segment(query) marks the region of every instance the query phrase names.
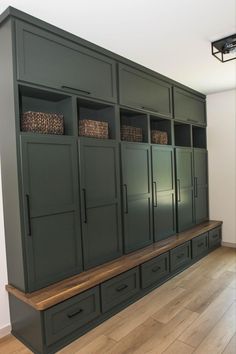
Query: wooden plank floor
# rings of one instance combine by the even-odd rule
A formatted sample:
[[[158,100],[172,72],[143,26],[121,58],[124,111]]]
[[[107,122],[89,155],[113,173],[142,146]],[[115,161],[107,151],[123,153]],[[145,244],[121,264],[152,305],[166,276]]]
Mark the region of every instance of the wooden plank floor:
[[[216,354],[220,353],[229,354],[236,354],[236,249],[221,247],[173,279],[163,285],[71,344],[58,353],[63,354],[128,354],[132,353],[139,354],[156,354],[160,353],[171,354]],[[27,354],[32,353],[11,335],[0,340],[0,353],[9,354],[14,353]]]

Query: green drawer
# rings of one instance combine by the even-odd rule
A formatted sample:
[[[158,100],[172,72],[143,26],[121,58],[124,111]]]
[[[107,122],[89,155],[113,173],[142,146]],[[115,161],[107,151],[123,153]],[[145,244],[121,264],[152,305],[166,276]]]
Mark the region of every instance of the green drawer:
[[[167,252],[151,260],[146,262],[141,265],[141,286],[142,288],[146,288],[152,285],[153,284],[160,282],[164,277],[168,275],[170,271],[169,258],[169,253]]]
[[[46,341],[47,345],[50,345],[62,338],[68,335],[79,328],[86,324],[95,318],[100,314],[99,288],[98,286],[94,288],[52,307],[44,312],[44,321],[45,325]]]
[[[102,311],[105,312],[109,310],[127,300],[131,298],[140,291],[140,287],[139,272],[139,268],[137,267],[132,269],[101,284],[101,293],[102,307]]]
[[[192,239],[192,257],[195,258],[204,254],[208,249],[208,233],[205,233],[201,235]]]
[[[191,246],[190,241],[189,241],[177,247],[170,251],[170,264],[171,272],[175,271],[182,268],[183,267],[188,264],[191,260]]]
[[[212,248],[220,246],[221,242],[221,228],[219,227],[220,228],[216,228],[210,231],[209,232],[209,248]]]

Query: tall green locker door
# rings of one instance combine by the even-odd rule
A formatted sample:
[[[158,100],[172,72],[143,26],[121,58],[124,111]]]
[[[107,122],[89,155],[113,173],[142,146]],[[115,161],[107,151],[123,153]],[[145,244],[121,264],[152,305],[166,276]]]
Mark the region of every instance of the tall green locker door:
[[[80,166],[81,188],[82,221],[84,266],[88,269],[120,256],[122,252],[121,212],[120,189],[119,162],[119,148],[117,143],[109,140],[105,141],[87,138],[80,138]]]
[[[76,274],[82,270],[81,238],[80,229],[79,197],[78,182],[77,147],[76,140],[72,137],[63,137],[35,135],[23,135],[21,138],[21,152],[23,179],[23,189],[22,198],[24,206],[24,216],[25,236],[24,241],[26,245],[27,254],[26,255],[28,267],[28,288],[30,292],[72,275]]]
[[[194,149],[194,186],[195,208],[195,220],[197,224],[203,221],[208,219],[208,182],[207,159],[207,151],[203,149]]]
[[[178,229],[179,232],[191,227],[195,224],[194,207],[194,199],[193,176],[193,153],[191,148],[176,148],[176,181],[177,207]]]
[[[152,173],[153,195],[153,206],[154,228],[154,237],[155,241],[161,240],[175,233],[176,231],[176,219],[175,196],[175,186],[174,163],[174,153],[173,148],[169,147],[152,146]]]
[[[123,205],[124,225],[124,244],[125,252],[127,253],[143,247],[153,242],[152,219],[152,203],[151,180],[151,163],[150,148],[148,144],[132,143],[123,142],[121,146],[122,174]]]

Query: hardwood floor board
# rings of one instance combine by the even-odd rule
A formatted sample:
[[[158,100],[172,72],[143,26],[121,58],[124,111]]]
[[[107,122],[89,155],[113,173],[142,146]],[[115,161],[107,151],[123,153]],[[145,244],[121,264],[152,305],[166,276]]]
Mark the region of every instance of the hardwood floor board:
[[[195,348],[192,347],[178,340],[176,340],[162,353],[165,354],[192,354],[195,349]]]
[[[206,309],[186,330],[180,337],[179,339],[187,344],[197,348],[198,346],[212,329],[236,299],[236,293],[234,289],[226,288]]]
[[[225,348],[232,338],[236,331],[236,302],[234,302],[219,321],[217,324],[205,338],[198,348],[196,349],[195,354],[201,354],[210,353],[219,354],[223,352]],[[236,346],[235,348],[235,354],[236,352]]]
[[[100,335],[102,336],[99,336],[88,344],[79,350],[74,351],[74,354],[101,354],[101,353],[105,354],[109,352],[114,346],[116,343],[115,341],[108,337],[104,335]]]
[[[236,332],[233,337],[232,337],[230,341],[225,348],[223,352],[223,354],[235,354],[236,350]]]

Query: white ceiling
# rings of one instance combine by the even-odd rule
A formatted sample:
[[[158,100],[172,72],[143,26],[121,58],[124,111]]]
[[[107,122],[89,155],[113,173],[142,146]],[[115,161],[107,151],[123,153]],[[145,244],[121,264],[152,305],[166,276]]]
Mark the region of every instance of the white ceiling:
[[[44,20],[128,58],[206,94],[236,88],[236,60],[226,63],[221,63],[211,55],[210,41],[219,39],[236,32],[236,0],[73,0],[60,1],[56,0],[39,1],[25,0],[16,0],[10,1],[0,0],[0,13],[10,5]]]

